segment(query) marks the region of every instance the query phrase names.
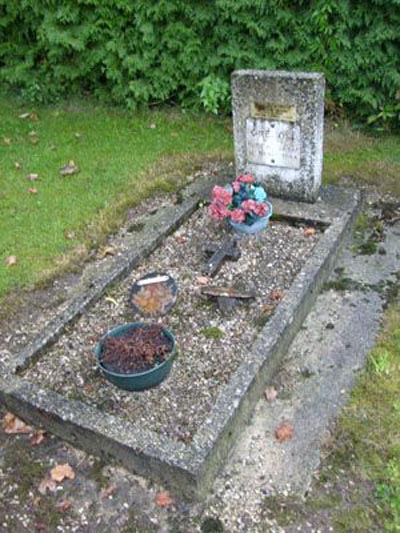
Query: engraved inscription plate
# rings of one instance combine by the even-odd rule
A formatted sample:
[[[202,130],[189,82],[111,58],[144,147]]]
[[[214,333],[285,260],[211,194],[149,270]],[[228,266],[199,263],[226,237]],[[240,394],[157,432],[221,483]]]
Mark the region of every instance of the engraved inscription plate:
[[[246,127],[247,159],[248,163],[278,167],[283,167],[296,169],[300,168],[300,125],[291,123],[279,121],[247,118]]]
[[[252,118],[267,119],[274,120],[278,120],[292,122],[296,122],[297,118],[296,107],[295,105],[289,105],[279,104],[267,102],[259,103],[261,102],[252,102],[250,106],[250,114]]]

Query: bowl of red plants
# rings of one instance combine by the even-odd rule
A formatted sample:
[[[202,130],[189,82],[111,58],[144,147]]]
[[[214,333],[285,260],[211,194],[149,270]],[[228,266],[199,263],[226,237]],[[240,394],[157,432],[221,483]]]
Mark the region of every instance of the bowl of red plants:
[[[141,391],[156,386],[166,378],[170,371],[176,352],[175,340],[173,334],[166,328],[158,324],[152,323],[135,322],[116,327],[105,334],[100,340],[95,349],[95,354],[99,367],[107,379],[119,388],[132,391]]]

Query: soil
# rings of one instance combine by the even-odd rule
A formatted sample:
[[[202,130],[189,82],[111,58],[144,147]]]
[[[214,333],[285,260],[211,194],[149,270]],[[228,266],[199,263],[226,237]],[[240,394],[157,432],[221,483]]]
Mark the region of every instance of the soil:
[[[147,371],[165,361],[167,356],[171,351],[173,347],[173,341],[164,334],[164,329],[158,324],[151,325],[142,325],[131,329],[121,336],[107,336],[102,343],[101,363],[104,368],[112,372],[124,374],[133,374]]]

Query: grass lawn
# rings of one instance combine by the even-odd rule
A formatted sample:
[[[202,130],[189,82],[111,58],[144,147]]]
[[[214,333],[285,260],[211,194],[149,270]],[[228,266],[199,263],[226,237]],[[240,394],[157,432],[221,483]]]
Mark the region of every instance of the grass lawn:
[[[117,226],[126,207],[135,203],[151,192],[152,188],[172,188],[180,173],[189,173],[193,166],[210,156],[223,157],[232,153],[232,140],[227,123],[209,116],[184,113],[178,110],[131,113],[121,110],[95,106],[89,102],[48,107],[30,107],[10,98],[0,97],[0,229],[0,296],[14,288],[29,285],[43,277],[43,273],[54,267],[56,258],[84,243],[89,246]],[[81,168],[80,173],[62,178],[58,170],[71,160]],[[17,263],[7,267],[6,258],[15,255]],[[38,174],[38,180],[29,181],[26,176],[31,173]],[[35,113],[25,118],[19,117],[29,112]]]

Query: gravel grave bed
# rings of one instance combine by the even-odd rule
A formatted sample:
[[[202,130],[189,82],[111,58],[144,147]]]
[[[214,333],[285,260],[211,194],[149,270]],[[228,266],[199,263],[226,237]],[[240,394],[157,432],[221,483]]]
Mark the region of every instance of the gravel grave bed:
[[[246,357],[258,332],[272,314],[319,239],[319,233],[305,235],[303,227],[275,221],[262,233],[240,238],[241,257],[237,262],[227,261],[209,283],[216,286],[231,286],[243,290],[254,290],[258,296],[247,303],[240,303],[229,313],[221,311],[216,304],[199,293],[204,282],[205,246],[211,243],[220,243],[228,236],[233,234],[232,230],[210,219],[206,207],[199,209],[147,259],[121,282],[115,285],[74,324],[68,327],[59,340],[42,355],[39,361],[25,371],[24,377],[71,399],[83,401],[109,413],[124,417],[145,428],[184,442],[189,442],[208,414],[221,390]],[[118,389],[105,379],[96,365],[93,350],[100,337],[107,331],[124,323],[144,320],[140,316],[134,314],[128,302],[129,291],[135,281],[149,272],[166,272],[177,281],[178,295],[175,306],[167,315],[155,320],[174,332],[179,352],[169,378],[156,388],[141,392],[129,392]]]

